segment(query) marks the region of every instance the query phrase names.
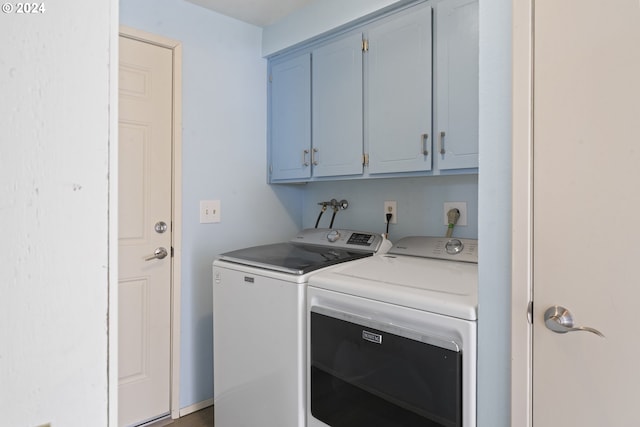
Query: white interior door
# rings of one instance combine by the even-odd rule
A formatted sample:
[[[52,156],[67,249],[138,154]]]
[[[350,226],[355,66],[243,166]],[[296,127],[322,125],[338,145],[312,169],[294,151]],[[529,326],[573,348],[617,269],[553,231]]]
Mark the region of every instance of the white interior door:
[[[534,38],[533,247],[534,318],[533,327],[533,422],[534,426],[627,427],[640,425],[640,345],[637,314],[640,297],[639,262],[640,214],[640,2],[636,0],[618,0],[608,3],[595,0],[534,0]],[[546,310],[555,305],[564,306],[572,312],[576,326],[594,327],[604,334],[604,339],[589,331],[556,333],[547,328],[543,317]]]
[[[172,50],[120,36],[119,116],[119,329],[119,426],[133,425],[168,414],[170,409],[171,272],[172,150]]]

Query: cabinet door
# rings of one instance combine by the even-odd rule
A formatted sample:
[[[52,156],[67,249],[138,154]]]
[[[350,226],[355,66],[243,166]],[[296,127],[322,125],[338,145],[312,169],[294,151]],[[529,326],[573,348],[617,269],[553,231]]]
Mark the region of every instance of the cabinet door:
[[[369,152],[369,173],[380,173],[418,171],[427,171],[431,169],[432,155],[431,145],[432,113],[432,18],[430,6],[420,6],[417,10],[413,9],[409,12],[373,28],[368,31],[368,78],[367,121]]]
[[[434,136],[437,140],[435,151],[436,167],[443,169],[478,168],[478,4],[477,0],[448,0],[437,4],[435,27],[436,34],[435,81],[435,92],[436,99]]]
[[[311,169],[310,164],[311,132],[311,81],[310,54],[306,54],[281,62],[271,65],[271,96],[270,127],[271,137],[270,142],[271,180],[304,179],[310,177]]]
[[[312,112],[313,176],[329,176],[363,174],[363,157],[362,52],[362,37],[359,33],[318,48],[312,52]]]

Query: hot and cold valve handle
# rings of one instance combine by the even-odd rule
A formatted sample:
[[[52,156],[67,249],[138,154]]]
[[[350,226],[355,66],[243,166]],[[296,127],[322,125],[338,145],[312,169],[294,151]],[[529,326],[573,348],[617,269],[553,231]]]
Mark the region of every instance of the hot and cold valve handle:
[[[573,316],[569,310],[561,306],[552,306],[545,311],[544,318],[546,327],[554,332],[559,333],[585,331],[593,333],[604,338],[604,335],[599,331],[593,328],[584,326],[580,327],[574,326]]]

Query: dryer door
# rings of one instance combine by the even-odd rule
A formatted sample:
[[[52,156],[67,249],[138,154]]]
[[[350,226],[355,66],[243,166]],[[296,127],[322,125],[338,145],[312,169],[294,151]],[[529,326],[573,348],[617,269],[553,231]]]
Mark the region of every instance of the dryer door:
[[[320,307],[312,307],[310,315],[310,408],[312,416],[329,426],[354,427],[415,427],[462,426],[462,353],[455,342],[392,325]]]

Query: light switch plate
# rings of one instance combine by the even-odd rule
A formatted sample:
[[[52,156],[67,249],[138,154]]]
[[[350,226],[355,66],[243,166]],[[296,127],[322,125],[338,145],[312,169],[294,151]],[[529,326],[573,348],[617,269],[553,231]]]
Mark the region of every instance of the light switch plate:
[[[221,222],[220,200],[200,200],[200,223],[217,223]]]

